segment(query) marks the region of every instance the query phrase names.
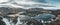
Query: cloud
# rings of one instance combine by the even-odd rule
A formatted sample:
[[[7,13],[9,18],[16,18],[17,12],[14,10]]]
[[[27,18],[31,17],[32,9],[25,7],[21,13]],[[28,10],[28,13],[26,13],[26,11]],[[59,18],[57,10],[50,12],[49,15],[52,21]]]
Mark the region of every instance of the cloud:
[[[54,9],[60,9],[60,0],[46,0],[47,3],[49,4],[49,3],[56,6]]]
[[[8,2],[10,0],[0,0],[0,3]]]
[[[49,4],[47,4],[45,0],[11,0],[11,2],[10,2],[6,0],[6,1],[10,3],[6,3],[9,5],[7,6],[17,7],[15,8],[19,7],[22,8],[20,7],[25,8],[35,7],[39,8],[38,7],[40,8],[41,7],[53,7],[53,5]],[[4,2],[4,1],[3,0],[3,2]]]
[[[38,0],[40,1],[36,0],[16,0],[15,3],[16,1],[16,5],[27,7],[54,7],[50,4],[48,4],[42,3],[46,1],[44,0]]]

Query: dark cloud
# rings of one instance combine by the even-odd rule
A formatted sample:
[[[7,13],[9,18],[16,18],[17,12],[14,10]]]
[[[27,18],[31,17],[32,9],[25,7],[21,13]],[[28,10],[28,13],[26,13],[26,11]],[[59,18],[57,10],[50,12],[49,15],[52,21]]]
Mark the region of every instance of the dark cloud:
[[[51,0],[54,1],[60,1],[60,0]]]
[[[44,0],[38,0],[38,2],[46,3],[46,1]]]
[[[46,3],[46,1],[44,0],[33,0],[33,1],[41,3]]]

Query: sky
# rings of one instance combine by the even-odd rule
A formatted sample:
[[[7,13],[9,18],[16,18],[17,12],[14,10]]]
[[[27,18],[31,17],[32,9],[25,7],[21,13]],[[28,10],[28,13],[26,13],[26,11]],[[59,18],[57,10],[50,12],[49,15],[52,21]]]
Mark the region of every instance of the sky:
[[[40,3],[51,4],[55,6],[57,6],[52,8],[53,7],[49,7],[51,8],[47,7],[44,9],[60,9],[60,0],[12,0],[14,1],[10,0],[0,0],[0,4],[2,2],[9,2],[10,1],[15,2],[19,4],[21,7],[21,4],[26,5],[24,4],[29,5],[32,3],[36,4],[34,3]],[[39,7],[38,5],[37,7]],[[32,4],[32,6],[33,6],[33,5]]]
[[[49,4],[55,5],[56,6],[55,9],[60,9],[60,0],[47,0],[45,1]]]

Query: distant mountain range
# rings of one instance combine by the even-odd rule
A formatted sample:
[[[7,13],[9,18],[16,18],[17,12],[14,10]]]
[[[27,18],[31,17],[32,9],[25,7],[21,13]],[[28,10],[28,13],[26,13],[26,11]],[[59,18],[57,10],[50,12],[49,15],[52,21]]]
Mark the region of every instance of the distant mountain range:
[[[7,15],[9,13],[15,13],[23,11],[25,11],[25,9],[19,8],[14,8],[4,7],[0,7],[0,12],[3,14]]]

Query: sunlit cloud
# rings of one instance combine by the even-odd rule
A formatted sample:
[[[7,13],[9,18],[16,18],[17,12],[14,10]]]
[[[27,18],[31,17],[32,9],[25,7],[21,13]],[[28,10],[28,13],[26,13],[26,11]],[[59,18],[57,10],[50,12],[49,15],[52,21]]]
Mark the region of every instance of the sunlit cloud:
[[[10,1],[8,0],[0,0],[0,3],[4,3]]]

